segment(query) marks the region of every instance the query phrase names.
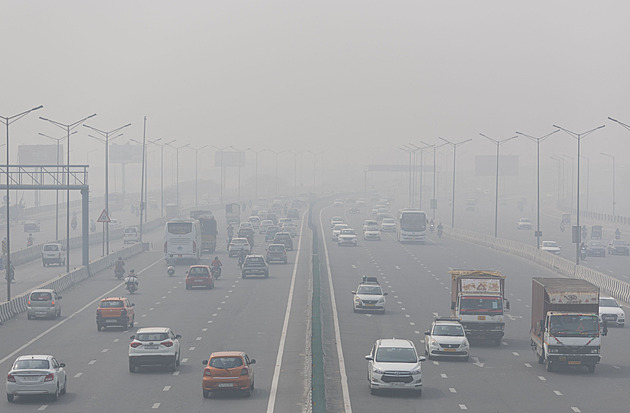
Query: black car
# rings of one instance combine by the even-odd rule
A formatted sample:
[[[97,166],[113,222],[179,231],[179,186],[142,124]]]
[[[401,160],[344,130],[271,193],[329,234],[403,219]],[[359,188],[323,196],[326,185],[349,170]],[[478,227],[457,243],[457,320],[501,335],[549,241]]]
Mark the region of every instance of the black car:
[[[586,243],[586,252],[587,256],[598,256],[605,257],[606,253],[606,248],[602,242],[597,240],[591,240]]]
[[[625,240],[616,240],[616,239],[611,241],[608,245],[608,253],[611,255],[630,255],[630,244]]]
[[[293,250],[293,243],[290,232],[278,232],[275,236],[273,242],[273,244],[284,244],[286,250],[291,251]]]
[[[249,275],[263,275],[266,279],[269,276],[268,267],[264,257],[261,255],[248,255],[245,259],[242,266],[242,278],[245,279]]]
[[[296,219],[296,220],[300,218],[299,211],[297,208],[289,208],[287,211],[287,217],[292,219]]]
[[[268,242],[273,241],[275,237],[276,233],[280,232],[279,231],[279,227],[277,225],[273,225],[273,226],[268,227],[266,232],[265,235],[265,241]]]

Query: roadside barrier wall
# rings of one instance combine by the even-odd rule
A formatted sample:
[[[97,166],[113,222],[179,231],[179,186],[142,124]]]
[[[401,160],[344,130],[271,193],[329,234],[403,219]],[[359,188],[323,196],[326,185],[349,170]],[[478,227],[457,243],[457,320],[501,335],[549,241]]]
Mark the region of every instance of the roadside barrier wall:
[[[569,277],[583,279],[590,282],[600,288],[602,292],[626,303],[630,303],[630,283],[625,282],[585,266],[577,265],[573,262],[529,245],[520,243],[516,241],[497,238],[491,236],[470,231],[446,227],[444,229],[445,234],[452,238],[480,245],[521,257],[534,262],[559,274]]]

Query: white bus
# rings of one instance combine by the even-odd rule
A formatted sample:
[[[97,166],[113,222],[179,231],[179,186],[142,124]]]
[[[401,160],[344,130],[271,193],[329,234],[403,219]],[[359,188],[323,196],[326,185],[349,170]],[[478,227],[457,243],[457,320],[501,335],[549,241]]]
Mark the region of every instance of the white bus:
[[[197,263],[201,257],[202,237],[200,225],[199,221],[195,219],[173,219],[165,224],[164,243],[164,250],[165,258],[174,258],[177,260],[193,260]]]
[[[426,216],[425,212],[417,209],[403,209],[400,213],[399,221],[400,223],[400,228],[398,232],[398,242],[418,242],[422,243],[425,241],[426,233]]]

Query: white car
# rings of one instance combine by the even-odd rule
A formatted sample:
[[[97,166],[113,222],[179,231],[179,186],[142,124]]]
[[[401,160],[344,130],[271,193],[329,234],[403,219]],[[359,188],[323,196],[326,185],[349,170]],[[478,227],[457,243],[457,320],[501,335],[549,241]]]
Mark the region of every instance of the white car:
[[[352,291],[353,297],[353,312],[366,311],[376,311],[384,314],[386,302],[385,297],[387,293],[383,291],[375,276],[371,277],[364,276],[356,291]]]
[[[364,240],[381,240],[381,231],[378,229],[367,229],[369,230],[364,230],[363,235]]]
[[[364,220],[363,225],[363,231],[367,230],[368,229],[378,229],[380,228],[378,222],[375,220],[367,219],[369,220]]]
[[[560,247],[557,242],[553,241],[542,241],[541,248],[540,247],[541,250],[549,252],[553,254],[558,255],[560,254]]]
[[[425,332],[425,354],[430,359],[437,356],[444,357],[449,357],[460,358],[466,361],[469,359],[469,352],[470,346],[466,336],[464,328],[458,320],[453,318],[437,318],[432,324],[430,330]]]
[[[351,228],[346,228],[341,230],[337,238],[338,238],[338,246],[347,245],[357,246],[357,235],[355,230]]]
[[[344,203],[343,204],[343,200],[337,199],[335,201],[334,199],[333,206],[336,207],[343,207]]]
[[[250,216],[247,221],[251,223],[254,230],[255,230],[259,229],[260,225],[260,218],[257,216]]]
[[[53,400],[57,400],[59,396],[66,393],[67,389],[67,379],[64,363],[59,363],[52,355],[24,355],[18,357],[14,362],[11,369],[7,375],[6,388],[7,398],[8,402],[13,402],[16,396],[45,395],[50,395]]]
[[[164,327],[149,327],[138,329],[137,334],[130,337],[132,341],[129,346],[129,371],[133,373],[136,372],[139,366],[152,365],[161,365],[166,367],[173,371],[179,366],[181,356],[179,339],[181,336],[173,332],[170,328]]]
[[[392,338],[394,339],[380,339],[375,342],[370,353],[364,357],[368,362],[368,379],[371,393],[374,394],[380,390],[389,389],[404,390],[415,391],[419,397],[422,393],[422,385],[421,362],[427,359],[423,356],[418,356],[415,346],[411,340]]]
[[[246,238],[233,238],[228,247],[228,253],[229,257],[237,256],[240,251],[244,249],[247,253],[251,253],[251,246]]]
[[[344,223],[342,217],[338,216],[333,216],[331,219],[330,224],[331,230],[333,229],[336,224]]]
[[[332,240],[336,242],[337,242],[339,234],[340,233],[342,229],[349,228],[349,225],[347,224],[336,224],[333,229],[332,232]]]
[[[253,230],[254,228],[252,223],[248,221],[246,222],[241,222],[239,225],[239,230],[242,229],[249,229]]]
[[[280,230],[283,232],[289,232],[292,237],[295,237],[297,234],[297,226],[292,222],[284,222],[282,225]]]
[[[267,230],[269,227],[274,225],[272,220],[267,220],[265,219],[260,222],[259,230],[260,234],[266,234]]]
[[[129,227],[125,228],[123,235],[123,240],[124,244],[131,243],[136,243],[140,241],[140,232],[138,228],[138,227],[133,226],[135,227]]]
[[[530,230],[533,228],[533,224],[531,220],[527,218],[520,218],[518,223],[517,225],[517,229],[521,230],[522,229],[526,230]]]
[[[109,223],[108,225],[111,230],[119,228],[122,228],[122,221],[121,223],[118,219],[112,218],[111,218]]]
[[[386,232],[396,232],[397,228],[397,226],[394,218],[392,217],[384,217],[381,223],[381,228],[380,226],[381,231]]]
[[[625,313],[621,307],[614,298],[605,296],[600,296],[599,305],[599,311],[600,319],[606,322],[608,326],[615,325],[613,326],[623,327],[625,322]]]

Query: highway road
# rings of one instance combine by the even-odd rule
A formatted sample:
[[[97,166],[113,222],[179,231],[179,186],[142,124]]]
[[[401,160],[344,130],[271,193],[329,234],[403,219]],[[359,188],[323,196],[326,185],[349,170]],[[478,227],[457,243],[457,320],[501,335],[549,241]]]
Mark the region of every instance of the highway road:
[[[328,223],[331,215],[343,215],[343,210],[328,207],[321,210],[324,236],[327,247],[340,334],[340,339],[347,380],[327,386],[328,411],[341,412],[344,401],[343,386],[347,386],[351,411],[452,412],[460,411],[483,412],[538,412],[542,411],[565,412],[626,412],[630,397],[625,390],[630,384],[630,362],[624,350],[630,337],[629,329],[611,329],[603,344],[603,359],[593,375],[579,369],[548,373],[538,364],[529,344],[531,277],[552,277],[556,275],[521,259],[462,242],[431,236],[426,245],[400,244],[394,240],[395,235],[385,236],[382,241],[362,241],[358,247],[340,247],[331,241]],[[450,268],[495,269],[506,275],[507,295],[511,302],[504,340],[499,348],[482,344],[472,345],[470,362],[440,360],[423,362],[424,391],[421,398],[404,394],[370,395],[367,379],[367,362],[364,358],[377,338],[410,338],[422,352],[424,335],[435,315],[449,316],[450,312]],[[353,313],[351,291],[356,289],[362,275],[377,276],[388,293],[386,315]],[[341,371],[335,346],[331,344],[324,353],[334,355],[328,358],[326,369]],[[363,215],[348,215],[345,219],[357,230],[361,229]],[[324,343],[334,343],[336,339],[334,328],[325,328]],[[327,325],[333,325],[333,311],[327,311]]]
[[[0,369],[8,371],[13,360],[20,354],[51,353],[67,365],[70,391],[56,402],[40,397],[16,399],[15,403],[2,402],[2,412],[50,411],[54,412],[195,411],[302,411],[307,399],[305,352],[307,336],[307,315],[311,243],[306,226],[302,235],[295,239],[296,251],[289,252],[289,264],[271,264],[269,279],[254,277],[242,279],[235,258],[228,258],[224,248],[216,252],[224,263],[223,274],[213,290],[185,290],[185,264],[178,265],[174,277],[167,276],[161,249],[157,248],[127,260],[127,268],[134,268],[139,273],[140,285],[138,293],[129,297],[135,305],[136,321],[134,328],[127,331],[115,327],[98,333],[95,322],[95,311],[101,297],[127,295],[121,282],[115,280],[109,272],[100,273],[63,293],[63,316],[57,320],[27,320],[24,313],[1,326]],[[211,352],[220,350],[242,350],[258,361],[255,366],[255,390],[251,398],[235,395],[220,395],[211,399],[203,399],[201,390],[202,360],[207,359]],[[181,336],[182,359],[180,367],[173,373],[157,368],[145,368],[134,374],[128,371],[128,353],[129,338],[139,327],[168,326]],[[266,245],[257,234],[254,252],[263,252]]]

